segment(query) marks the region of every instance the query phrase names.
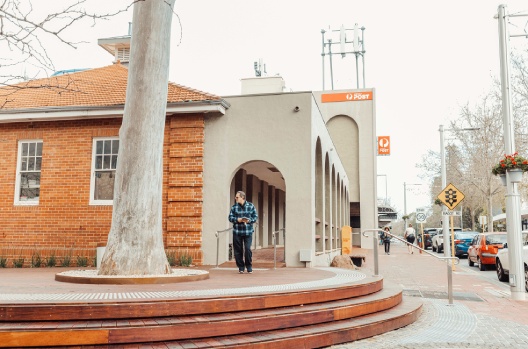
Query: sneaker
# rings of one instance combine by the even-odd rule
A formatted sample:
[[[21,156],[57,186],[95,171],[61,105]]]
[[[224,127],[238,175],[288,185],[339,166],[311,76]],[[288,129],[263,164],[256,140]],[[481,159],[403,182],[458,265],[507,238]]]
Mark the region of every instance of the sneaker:
[[[253,272],[252,271],[248,271],[248,274],[252,274]]]
[[[239,270],[239,273],[242,274],[245,272],[243,270]]]

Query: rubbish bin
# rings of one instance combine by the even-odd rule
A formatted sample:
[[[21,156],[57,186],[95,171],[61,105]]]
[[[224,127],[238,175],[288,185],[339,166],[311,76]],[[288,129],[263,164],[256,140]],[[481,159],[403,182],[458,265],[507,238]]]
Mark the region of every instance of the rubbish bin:
[[[106,246],[106,242],[101,242],[103,243],[98,243],[96,249],[96,267],[99,268],[101,264],[102,259],[105,252]]]

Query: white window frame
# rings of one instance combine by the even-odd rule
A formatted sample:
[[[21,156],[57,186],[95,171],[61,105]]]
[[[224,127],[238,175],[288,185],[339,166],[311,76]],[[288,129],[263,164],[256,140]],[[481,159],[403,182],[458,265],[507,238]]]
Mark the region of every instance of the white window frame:
[[[119,137],[115,136],[116,137],[94,137],[92,145],[92,159],[90,185],[90,194],[89,205],[113,205],[113,200],[94,200],[95,193],[95,189],[96,161],[96,146],[98,141],[102,141],[111,140],[109,141],[119,140]]]
[[[16,176],[15,184],[14,203],[15,205],[26,206],[35,206],[39,205],[40,194],[38,200],[34,200],[26,201],[20,200],[21,180],[21,176],[22,170],[21,172],[22,160],[22,143],[42,143],[43,148],[43,139],[26,139],[18,141],[17,159]],[[41,164],[41,168],[39,171],[42,177],[42,162]]]

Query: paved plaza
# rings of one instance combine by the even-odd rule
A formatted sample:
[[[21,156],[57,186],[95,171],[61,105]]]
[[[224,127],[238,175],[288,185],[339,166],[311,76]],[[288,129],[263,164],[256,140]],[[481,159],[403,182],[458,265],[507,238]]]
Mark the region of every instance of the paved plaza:
[[[463,258],[453,272],[453,304],[448,305],[447,268],[445,263],[427,254],[409,253],[403,244],[392,244],[390,255],[384,254],[381,247],[379,255],[379,273],[387,283],[399,285],[403,290],[404,297],[418,297],[424,302],[422,314],[415,323],[391,332],[359,341],[331,346],[330,349],[409,348],[524,348],[528,348],[528,301],[511,301],[508,284],[498,281],[494,270],[480,271],[475,267],[468,267],[467,259]],[[199,268],[212,272],[212,278],[195,283],[191,282],[168,285],[87,285],[56,282],[53,278],[54,273],[60,272],[62,268],[20,269],[0,269],[0,302],[4,303],[77,302],[96,302],[102,300],[119,299],[123,301],[158,298],[212,297],[228,294],[249,294],[265,290],[270,292],[326,286],[332,284],[336,285],[373,276],[374,272],[373,254],[372,250],[356,249],[355,252],[366,254],[366,262],[358,271],[332,268],[298,268],[256,269],[253,274],[238,275],[236,268]]]
[[[452,305],[448,305],[447,270],[445,263],[426,254],[420,254],[415,250],[413,254],[409,254],[406,247],[401,244],[391,244],[391,255],[384,254],[382,245],[379,251],[379,272],[387,281],[396,283],[402,287],[406,297],[421,297],[424,302],[422,314],[416,322],[403,328],[377,336],[355,342],[332,346],[331,349],[368,349],[389,348],[393,349],[404,348],[414,349],[427,348],[484,348],[488,349],[511,348],[528,348],[528,301],[511,301],[508,284],[499,282],[494,270],[481,272],[475,267],[469,267],[464,257],[453,273],[453,290],[454,300]],[[372,252],[367,251],[367,264],[361,269],[373,271]]]

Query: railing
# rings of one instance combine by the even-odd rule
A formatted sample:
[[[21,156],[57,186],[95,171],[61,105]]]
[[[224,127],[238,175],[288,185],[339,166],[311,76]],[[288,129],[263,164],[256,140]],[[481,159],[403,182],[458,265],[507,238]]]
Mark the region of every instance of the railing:
[[[281,229],[272,232],[272,239],[274,247],[274,269],[276,269],[276,257],[277,241],[276,234],[281,233],[279,232],[283,231],[283,241],[285,241],[285,228],[281,228]],[[285,246],[284,248],[284,257],[285,255]]]
[[[451,261],[450,265],[455,264],[455,265],[459,264],[459,257],[454,257],[446,256],[442,257],[434,254],[420,247],[410,243],[403,239],[389,232],[387,232],[381,229],[365,229],[362,234],[363,236],[367,237],[366,233],[371,232],[377,232],[372,235],[373,239],[374,266],[375,271],[375,276],[379,276],[378,249],[378,233],[382,232],[402,242],[428,254],[440,260]],[[448,294],[449,304],[453,304],[452,278],[452,273],[451,266],[448,266]]]
[[[220,267],[219,266],[219,244],[220,234],[223,233],[233,230],[232,226],[231,228],[225,229],[220,231],[216,231],[215,234],[215,235],[217,239],[217,246],[216,263],[216,268]]]

